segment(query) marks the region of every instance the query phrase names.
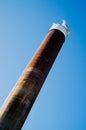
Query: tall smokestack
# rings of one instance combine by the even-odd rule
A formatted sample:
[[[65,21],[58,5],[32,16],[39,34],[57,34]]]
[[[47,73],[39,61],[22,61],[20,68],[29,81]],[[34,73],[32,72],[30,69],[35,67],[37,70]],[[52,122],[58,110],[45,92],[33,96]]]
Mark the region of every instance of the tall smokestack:
[[[65,39],[69,32],[65,22],[64,19],[62,24],[58,24],[54,23],[49,30],[45,38],[40,46],[34,55],[30,62],[27,66],[24,71],[15,85],[13,89],[7,98],[5,102],[0,109],[0,130],[20,130],[22,127],[28,114],[29,113],[34,102],[45,80],[47,76],[49,71],[51,68],[54,61],[62,46]]]

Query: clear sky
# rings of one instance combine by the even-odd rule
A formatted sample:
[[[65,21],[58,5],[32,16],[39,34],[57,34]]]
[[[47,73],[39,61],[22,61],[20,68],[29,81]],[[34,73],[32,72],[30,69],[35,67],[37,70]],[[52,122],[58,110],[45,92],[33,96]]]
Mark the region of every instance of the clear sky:
[[[48,30],[53,22],[60,23],[61,19],[65,19],[70,29],[70,34],[67,38],[54,64],[52,68],[34,105],[22,129],[23,130],[86,130],[86,0],[70,0],[72,1],[66,0],[0,0],[0,106],[2,105],[5,99],[11,90],[24,69],[45,36]]]

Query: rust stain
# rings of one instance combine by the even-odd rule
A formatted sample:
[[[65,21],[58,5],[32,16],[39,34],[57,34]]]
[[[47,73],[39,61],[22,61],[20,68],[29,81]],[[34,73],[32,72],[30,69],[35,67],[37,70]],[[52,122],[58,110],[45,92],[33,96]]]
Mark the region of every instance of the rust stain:
[[[1,111],[0,116],[0,130],[20,130],[35,100],[43,84],[48,73],[51,68],[54,61],[65,39],[63,33],[57,30],[53,29],[54,30],[49,31],[46,36],[42,43],[35,54],[30,62],[27,66],[19,79],[16,84],[11,93],[7,99],[5,103],[2,107],[0,111]]]

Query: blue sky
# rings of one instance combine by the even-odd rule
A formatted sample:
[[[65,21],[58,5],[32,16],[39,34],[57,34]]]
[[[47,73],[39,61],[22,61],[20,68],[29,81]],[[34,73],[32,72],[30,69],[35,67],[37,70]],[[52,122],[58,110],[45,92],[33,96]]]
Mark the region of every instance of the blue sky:
[[[0,106],[2,105],[5,99],[11,90],[24,69],[45,36],[53,22],[60,23],[61,19],[65,19],[70,29],[70,34],[67,38],[54,64],[52,68],[34,105],[22,129],[23,130],[81,130],[86,130],[86,37],[85,39],[86,33],[86,4],[85,0],[71,0],[73,1],[65,0],[34,0],[1,0],[0,3]]]

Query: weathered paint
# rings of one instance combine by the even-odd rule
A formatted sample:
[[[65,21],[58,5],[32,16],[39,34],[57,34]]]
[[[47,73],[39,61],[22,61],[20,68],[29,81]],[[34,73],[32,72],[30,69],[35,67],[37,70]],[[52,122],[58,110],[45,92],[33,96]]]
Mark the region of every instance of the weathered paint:
[[[46,78],[48,73],[51,68],[54,61],[65,39],[65,38],[64,34],[60,31],[55,29],[53,29],[49,31],[46,36],[42,43],[38,49],[28,65],[27,66],[17,82],[0,110],[0,130],[20,130],[22,127],[28,114],[29,113],[32,106]]]

